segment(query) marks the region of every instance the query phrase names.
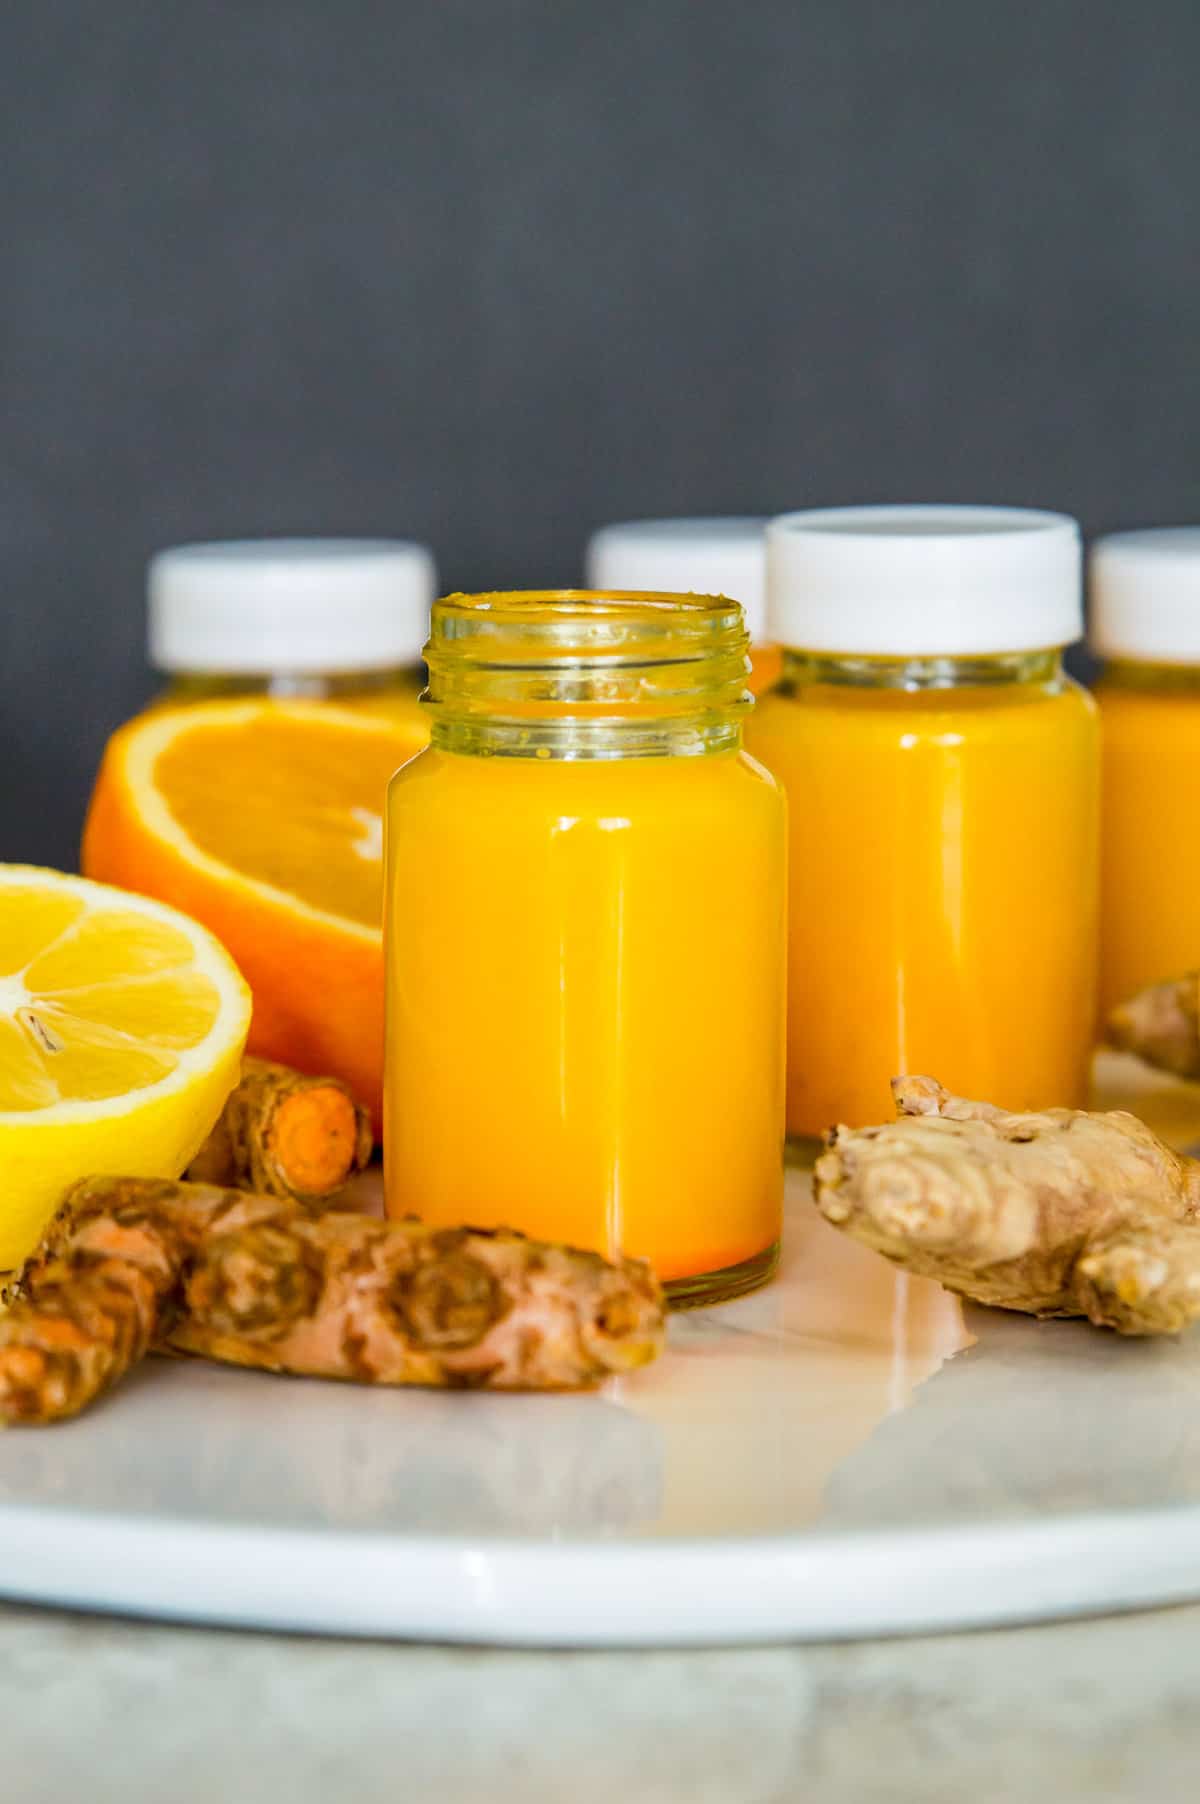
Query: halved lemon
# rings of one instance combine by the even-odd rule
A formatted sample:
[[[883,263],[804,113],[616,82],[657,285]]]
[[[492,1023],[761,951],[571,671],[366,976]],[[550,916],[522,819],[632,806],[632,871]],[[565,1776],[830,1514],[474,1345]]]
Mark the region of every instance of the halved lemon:
[[[255,701],[203,703],[151,711],[117,731],[106,750],[85,830],[82,861],[86,874],[168,901],[206,924],[232,953],[255,994],[250,1050],[309,1072],[337,1074],[378,1114],[382,1082],[383,1011],[382,880],[383,818],[388,779],[422,745],[411,728],[327,704]]]
[[[177,1177],[200,1149],[238,1077],[251,1009],[249,989],[229,956],[206,929],[167,906],[78,878],[29,866],[0,865],[0,1270],[10,1270],[24,1261],[71,1183],[92,1174]]]

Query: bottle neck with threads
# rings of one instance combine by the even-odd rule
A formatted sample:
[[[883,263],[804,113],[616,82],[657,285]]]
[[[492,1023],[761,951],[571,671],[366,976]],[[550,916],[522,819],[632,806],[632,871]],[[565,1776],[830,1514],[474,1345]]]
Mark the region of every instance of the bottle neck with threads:
[[[300,700],[355,704],[404,695],[416,702],[424,685],[424,673],[422,665],[399,665],[376,669],[330,672],[275,670],[231,672],[195,670],[173,671],[158,698],[160,702],[181,705],[204,700],[262,697],[279,700]]]
[[[836,687],[862,691],[919,692],[985,687],[1020,686],[1052,693],[1067,682],[1060,649],[976,655],[897,657],[834,654],[785,649],[780,689],[785,695],[813,687]]]
[[[426,658],[430,677],[425,697],[434,748],[460,755],[579,760],[711,755],[740,747],[744,712],[750,707],[748,641],[740,606],[720,597],[566,590],[453,595],[435,603]]]
[[[1118,690],[1147,695],[1159,694],[1193,698],[1200,697],[1200,663],[1173,663],[1116,658],[1107,662],[1102,669],[1100,686],[1104,691]]]

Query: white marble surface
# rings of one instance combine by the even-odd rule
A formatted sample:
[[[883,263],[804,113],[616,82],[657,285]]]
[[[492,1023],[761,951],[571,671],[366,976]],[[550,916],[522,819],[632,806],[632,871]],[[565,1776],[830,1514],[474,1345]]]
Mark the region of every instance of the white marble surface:
[[[815,1804],[1007,1804],[1040,1797],[1064,1804],[1163,1804],[1192,1795],[1200,1773],[1200,1607],[1038,1628],[900,1641],[692,1652],[548,1654],[399,1646],[172,1628],[0,1607],[0,1728],[7,1777],[2,1797],[24,1804],[398,1804]]]

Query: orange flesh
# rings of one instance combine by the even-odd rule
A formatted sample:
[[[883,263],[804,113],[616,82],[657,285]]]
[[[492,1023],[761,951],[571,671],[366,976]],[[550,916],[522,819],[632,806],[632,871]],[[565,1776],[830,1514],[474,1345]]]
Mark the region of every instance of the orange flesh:
[[[396,745],[391,735],[322,733],[310,719],[300,722],[283,718],[254,720],[241,726],[197,724],[168,745],[155,763],[155,783],[169,798],[172,814],[199,850],[246,875],[294,895],[311,906],[368,926],[379,926],[381,812],[386,785],[396,766]],[[237,781],[236,808],[230,806],[232,779]]]
[[[388,826],[388,1056],[384,1114],[387,1203],[393,1217],[416,1213],[432,1224],[510,1225],[537,1237],[649,1258],[664,1280],[717,1271],[761,1253],[779,1237],[781,1192],[785,809],[775,783],[743,754],[580,761],[466,757],[430,749],[404,768],[390,787]]]
[[[387,783],[393,771],[419,748],[417,739],[390,719],[322,704],[250,700],[158,708],[125,725],[109,742],[89,810],[82,852],[85,873],[167,901],[211,928],[233,957],[255,995],[249,1051],[313,1074],[336,1073],[379,1119],[383,1049],[382,822]]]
[[[413,673],[408,681],[379,690],[371,689],[356,695],[345,697],[342,704],[353,711],[376,717],[383,723],[411,737],[413,752],[419,750],[428,742],[429,730],[427,713],[420,700],[424,687],[424,672],[419,673]]]
[[[892,1074],[933,1072],[958,1094],[988,1097],[1013,1110],[1083,1103],[1093,1030],[1097,892],[1097,736],[1092,703],[1079,688],[1007,684],[912,692],[821,684],[767,698],[747,724],[749,748],[782,779],[790,801],[792,855],[790,873],[788,1127],[797,1137],[819,1134],[836,1121],[861,1126],[890,1119]]]

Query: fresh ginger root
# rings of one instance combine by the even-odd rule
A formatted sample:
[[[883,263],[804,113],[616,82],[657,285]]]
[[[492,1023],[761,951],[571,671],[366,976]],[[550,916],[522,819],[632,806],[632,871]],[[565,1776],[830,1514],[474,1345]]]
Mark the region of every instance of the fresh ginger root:
[[[1106,1024],[1106,1038],[1111,1046],[1135,1055],[1154,1067],[1186,1079],[1200,1079],[1200,972],[1191,972],[1177,979],[1151,985],[1112,1012]]]
[[[815,1199],[826,1219],[899,1265],[978,1302],[1044,1316],[1080,1316],[1128,1335],[1175,1334],[1200,1316],[1200,1162],[1174,1153],[1132,1115],[1063,1109],[1020,1115],[952,1096],[930,1077],[895,1078],[893,1092],[899,1117],[894,1123],[860,1129],[834,1128],[815,1169]]]
[[[338,1212],[316,1215],[298,1202],[209,1186],[148,1180],[95,1178],[74,1187],[21,1278],[18,1297],[0,1321],[0,1423],[48,1423],[77,1414],[155,1347],[273,1371],[386,1384],[544,1390],[586,1387],[654,1360],[664,1343],[663,1294],[648,1265],[535,1241],[508,1230],[435,1229]]]
[[[185,1175],[190,1181],[249,1189],[260,1194],[318,1200],[332,1195],[369,1163],[373,1146],[370,1114],[336,1078],[306,1076],[281,1065],[247,1057],[240,1082],[229,1097],[213,1132]]]

